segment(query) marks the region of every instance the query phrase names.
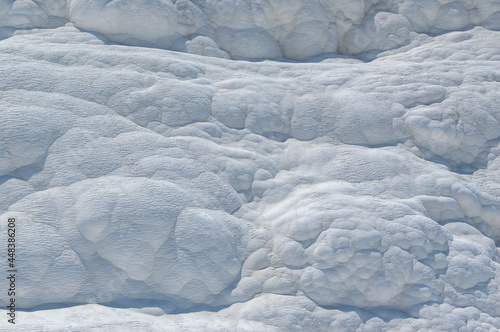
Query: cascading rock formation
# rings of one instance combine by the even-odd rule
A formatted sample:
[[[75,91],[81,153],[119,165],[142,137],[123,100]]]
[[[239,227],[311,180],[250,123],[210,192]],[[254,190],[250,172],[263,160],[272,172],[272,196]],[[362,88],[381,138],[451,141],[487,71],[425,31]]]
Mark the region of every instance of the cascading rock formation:
[[[498,331],[500,327],[500,27],[500,2],[495,0],[309,0],[39,0],[0,0],[0,262],[5,275],[8,268],[8,219],[16,219],[16,331]],[[0,329],[12,328],[7,320],[10,300],[6,285],[0,293]]]

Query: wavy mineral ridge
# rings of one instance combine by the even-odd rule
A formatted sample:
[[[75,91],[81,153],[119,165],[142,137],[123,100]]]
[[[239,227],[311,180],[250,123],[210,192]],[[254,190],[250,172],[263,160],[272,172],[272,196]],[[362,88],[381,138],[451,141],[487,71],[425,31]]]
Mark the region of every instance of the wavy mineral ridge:
[[[499,331],[500,319],[500,0],[0,0],[0,255],[2,279],[0,294],[0,331],[174,331]],[[15,296],[8,295],[8,222],[15,218]],[[9,320],[11,297],[15,302],[15,327]]]

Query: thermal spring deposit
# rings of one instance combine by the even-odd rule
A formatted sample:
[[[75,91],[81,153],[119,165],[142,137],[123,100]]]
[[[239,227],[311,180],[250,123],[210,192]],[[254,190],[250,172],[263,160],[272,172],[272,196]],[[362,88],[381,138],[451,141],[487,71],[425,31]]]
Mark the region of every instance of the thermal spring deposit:
[[[349,332],[398,331],[497,332],[500,325],[500,0],[0,0],[0,280],[0,331],[58,332]]]

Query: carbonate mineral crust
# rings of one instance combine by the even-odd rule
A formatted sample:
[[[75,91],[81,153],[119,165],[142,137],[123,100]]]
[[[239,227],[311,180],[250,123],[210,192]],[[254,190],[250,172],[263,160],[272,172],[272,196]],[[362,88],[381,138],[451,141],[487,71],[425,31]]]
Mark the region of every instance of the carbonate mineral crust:
[[[24,331],[422,331],[500,331],[500,1],[494,0],[113,0],[0,0],[0,259],[4,282],[0,294],[0,330]],[[9,295],[8,220],[14,219],[16,231],[15,296]],[[7,321],[12,297],[16,303],[15,327]]]

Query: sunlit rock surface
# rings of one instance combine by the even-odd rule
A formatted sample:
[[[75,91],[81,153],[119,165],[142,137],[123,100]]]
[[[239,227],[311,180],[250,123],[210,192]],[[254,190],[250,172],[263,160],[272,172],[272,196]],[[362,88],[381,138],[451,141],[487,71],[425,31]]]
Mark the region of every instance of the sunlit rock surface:
[[[0,1],[0,216],[2,228],[1,252],[7,253],[6,219],[17,218],[17,329],[21,331],[324,331],[499,331],[500,319],[500,91],[500,4],[496,1],[378,1],[164,1]],[[237,58],[281,58],[277,60],[242,61]],[[0,302],[4,309],[10,298],[2,291]],[[7,254],[0,257],[5,268]]]
[[[377,50],[385,50],[409,44],[420,33],[441,33],[480,25],[490,29],[500,29],[500,2],[496,0],[334,0],[127,0],[46,0],[41,1],[21,0],[0,0],[0,27],[27,28],[39,27],[52,28],[71,21],[77,28],[102,34],[112,41],[132,45],[152,46],[217,57],[250,58],[273,58],[282,57],[299,60],[324,53],[333,52],[350,55]]]

